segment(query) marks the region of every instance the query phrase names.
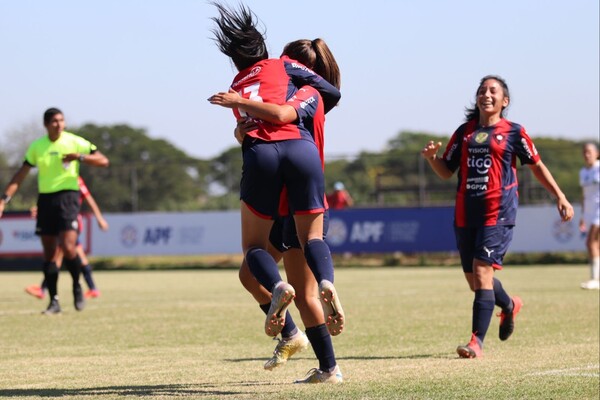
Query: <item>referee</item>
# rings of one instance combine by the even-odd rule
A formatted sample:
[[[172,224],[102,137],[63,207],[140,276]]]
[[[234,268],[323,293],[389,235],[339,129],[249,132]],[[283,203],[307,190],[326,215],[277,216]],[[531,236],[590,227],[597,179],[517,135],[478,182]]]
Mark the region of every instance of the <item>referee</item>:
[[[64,264],[68,269],[73,279],[74,308],[80,312],[86,305],[79,281],[82,263],[76,251],[76,246],[78,231],[78,221],[80,189],[78,181],[80,164],[102,167],[109,166],[109,160],[92,143],[81,137],[65,131],[65,122],[63,112],[56,108],[51,108],[45,111],[43,119],[47,135],[36,140],[29,146],[23,164],[13,177],[0,198],[0,218],[6,206],[33,166],[38,168],[38,210],[36,226],[36,234],[40,236],[43,248],[44,258],[43,269],[49,292],[50,302],[43,314],[50,315],[61,313],[57,290],[57,285],[59,269],[57,265],[58,247],[62,249],[64,256]]]

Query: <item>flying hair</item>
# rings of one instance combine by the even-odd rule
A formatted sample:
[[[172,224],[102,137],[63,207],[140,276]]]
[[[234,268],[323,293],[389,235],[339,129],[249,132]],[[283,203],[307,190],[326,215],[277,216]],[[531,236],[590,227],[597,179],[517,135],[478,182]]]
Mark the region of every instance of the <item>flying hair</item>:
[[[237,9],[231,9],[217,2],[211,2],[218,10],[220,16],[211,18],[216,23],[217,27],[211,31],[215,37],[214,39],[220,51],[231,59],[238,71],[244,70],[257,62],[268,58],[268,54],[264,34],[258,30],[257,16],[246,6],[240,3]]]

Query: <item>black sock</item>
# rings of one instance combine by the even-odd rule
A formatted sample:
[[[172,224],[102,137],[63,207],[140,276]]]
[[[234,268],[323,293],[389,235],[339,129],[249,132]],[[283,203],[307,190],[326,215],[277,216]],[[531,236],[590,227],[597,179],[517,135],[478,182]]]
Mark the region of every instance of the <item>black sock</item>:
[[[323,240],[317,239],[312,239],[307,242],[304,249],[304,254],[308,264],[316,279],[317,283],[319,283],[324,279],[333,283],[334,279],[334,268],[329,247]]]
[[[82,264],[81,258],[77,255],[72,259],[64,259],[63,264],[69,271],[72,277],[73,283],[73,288],[79,287],[79,279],[81,274]]]
[[[512,300],[503,287],[501,282],[498,279],[494,278],[493,283],[494,292],[495,298],[495,305],[500,307],[505,313],[511,313],[513,309],[513,304]]]
[[[44,262],[43,266],[44,276],[44,280],[47,284],[50,300],[54,299],[57,295],[57,283],[59,274],[59,270],[55,262]]]
[[[310,342],[314,352],[319,362],[319,370],[327,372],[336,366],[336,361],[331,337],[324,323],[318,326],[307,328],[306,330],[306,334]]]
[[[473,303],[472,332],[476,335],[482,345],[490,323],[495,305],[494,290],[486,290],[480,289],[475,291],[475,298]]]
[[[87,285],[90,290],[95,290],[96,288],[92,275],[92,268],[90,264],[83,266],[81,270],[85,281]]]

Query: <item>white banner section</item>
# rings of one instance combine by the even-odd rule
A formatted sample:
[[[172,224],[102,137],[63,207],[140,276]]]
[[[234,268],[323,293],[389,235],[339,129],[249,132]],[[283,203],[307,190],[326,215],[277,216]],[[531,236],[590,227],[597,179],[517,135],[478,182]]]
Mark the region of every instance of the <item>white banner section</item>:
[[[93,220],[91,253],[96,256],[135,255],[183,255],[206,254],[228,254],[241,253],[241,227],[239,211],[226,211],[228,212],[165,213],[106,214],[105,217],[110,226],[108,233],[101,231]]]
[[[586,251],[585,238],[585,233],[582,234],[579,230],[579,221],[581,217],[581,210],[580,206],[574,206],[575,212],[575,217],[570,222],[562,222],[559,216],[558,209],[554,206],[549,205],[545,206],[522,206],[518,208],[517,223],[514,229],[513,240],[508,250],[509,253],[552,252],[575,251]]]

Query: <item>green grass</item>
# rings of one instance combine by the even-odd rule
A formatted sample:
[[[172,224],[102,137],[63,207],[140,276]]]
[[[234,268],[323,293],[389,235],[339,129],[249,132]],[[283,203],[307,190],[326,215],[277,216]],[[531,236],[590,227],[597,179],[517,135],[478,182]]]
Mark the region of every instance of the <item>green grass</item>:
[[[498,317],[493,319],[487,339],[484,359],[458,360],[454,349],[469,340],[472,298],[459,268],[363,268],[341,269],[336,272],[336,286],[348,318],[345,332],[333,340],[337,357],[346,381],[341,385],[295,385],[291,383],[317,364],[311,349],[298,355],[277,371],[264,371],[262,366],[276,344],[263,334],[264,315],[238,282],[235,270],[96,272],[96,279],[104,295],[88,302],[88,306],[81,314],[73,310],[68,274],[62,273],[60,287],[63,316],[45,317],[38,314],[47,304],[24,294],[23,287],[39,281],[41,273],[2,273],[0,277],[0,398],[30,399],[49,398],[72,399],[172,399],[176,398],[283,399],[599,399],[599,293],[580,290],[577,285],[589,274],[585,266],[547,266],[543,267],[509,268],[497,274],[510,294],[520,294],[525,304],[517,319],[516,330],[510,340],[501,343],[497,337]]]

